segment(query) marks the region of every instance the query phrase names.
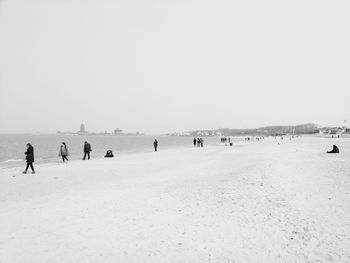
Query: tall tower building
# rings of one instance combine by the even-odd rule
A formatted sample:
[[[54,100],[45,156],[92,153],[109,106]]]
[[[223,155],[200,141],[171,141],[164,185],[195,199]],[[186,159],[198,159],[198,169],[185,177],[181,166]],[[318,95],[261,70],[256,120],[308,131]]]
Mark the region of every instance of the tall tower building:
[[[80,131],[78,132],[85,133],[85,126],[86,125],[82,124],[80,126]]]

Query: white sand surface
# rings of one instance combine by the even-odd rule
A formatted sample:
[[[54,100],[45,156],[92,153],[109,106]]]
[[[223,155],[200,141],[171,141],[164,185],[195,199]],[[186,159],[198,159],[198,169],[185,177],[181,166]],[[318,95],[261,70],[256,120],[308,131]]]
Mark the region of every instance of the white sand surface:
[[[37,174],[20,174],[20,169],[5,169],[0,171],[0,263],[15,262],[32,263],[51,262],[269,262],[350,262],[350,139],[302,138],[281,141],[272,138],[257,142],[241,142],[232,147],[216,146],[201,148],[190,148],[126,155],[115,158],[37,166]],[[340,148],[341,154],[324,154],[336,143]]]

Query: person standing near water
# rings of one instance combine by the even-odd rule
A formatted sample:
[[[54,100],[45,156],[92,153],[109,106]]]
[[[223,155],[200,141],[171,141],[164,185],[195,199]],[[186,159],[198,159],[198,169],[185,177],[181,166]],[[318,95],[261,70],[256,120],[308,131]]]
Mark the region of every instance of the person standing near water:
[[[68,148],[67,147],[65,142],[62,142],[62,145],[60,146],[59,155],[60,156],[62,157],[62,161],[65,162],[65,159],[68,163],[68,159],[67,156],[69,156]]]
[[[193,142],[194,147],[196,147],[197,139],[195,138],[194,137]]]
[[[153,145],[154,145],[155,152],[157,152],[158,142],[155,138]]]
[[[31,168],[33,174],[35,174],[34,167],[33,168],[34,158],[34,150],[33,146],[29,143],[27,143],[27,149],[25,153],[24,153],[26,156],[26,163],[27,161],[26,169],[22,172],[25,174],[26,174],[29,167]]]
[[[87,155],[88,159],[89,161],[90,159],[90,153],[92,150],[91,151],[91,146],[86,140],[84,143],[84,153],[83,160],[85,160]]]

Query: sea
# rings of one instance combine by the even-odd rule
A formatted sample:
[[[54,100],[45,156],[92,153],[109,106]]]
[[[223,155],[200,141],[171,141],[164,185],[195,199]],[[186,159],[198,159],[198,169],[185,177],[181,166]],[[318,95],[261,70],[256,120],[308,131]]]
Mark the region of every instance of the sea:
[[[193,147],[193,137],[183,136],[168,136],[164,135],[160,136],[138,135],[86,135],[64,134],[0,134],[0,169],[15,167],[25,166],[25,158],[26,144],[29,143],[33,144],[35,155],[35,165],[47,163],[58,163],[62,162],[61,157],[58,156],[61,143],[64,142],[67,144],[70,156],[68,160],[77,160],[82,159],[83,153],[83,147],[84,141],[88,141],[92,146],[91,158],[103,158],[107,150],[112,150],[116,158],[118,155],[142,152],[149,152],[154,151],[153,144],[155,137],[159,142],[158,150],[185,147]],[[217,137],[204,137],[204,146],[208,145],[219,144],[221,138]]]

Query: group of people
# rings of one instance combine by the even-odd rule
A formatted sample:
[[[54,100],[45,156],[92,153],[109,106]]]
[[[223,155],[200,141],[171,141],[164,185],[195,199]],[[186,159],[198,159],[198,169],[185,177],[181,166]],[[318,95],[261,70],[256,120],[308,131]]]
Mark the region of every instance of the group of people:
[[[221,143],[225,143],[225,146],[229,146],[227,145],[233,146],[233,142],[231,142],[231,137],[221,137]]]
[[[259,141],[265,139],[265,138],[266,137],[262,136],[257,137],[259,136],[255,137],[246,137],[245,138],[244,137],[245,141],[249,141],[254,140]]]
[[[33,167],[34,159],[34,147],[29,143],[28,142],[26,146],[27,148],[25,153],[24,153],[26,157],[26,167],[24,171],[22,172],[25,174],[27,173],[29,168],[31,168],[33,174],[35,174],[34,165]],[[68,159],[69,153],[68,148],[65,142],[62,142],[62,143],[59,150],[59,155],[62,159],[63,162],[67,161],[68,163]],[[92,150],[91,145],[86,141],[85,140],[83,149],[84,153],[83,160],[86,160],[86,156],[90,161],[90,153]],[[204,142],[202,138],[198,137],[193,139],[193,143],[194,147],[203,147]],[[339,153],[339,148],[335,145],[333,145],[333,149],[331,151],[327,151],[327,153]],[[103,157],[107,158],[111,158],[114,157],[112,150],[107,150],[107,154]],[[156,138],[153,143],[155,153],[158,149],[158,142]],[[227,142],[227,140],[230,144],[230,138],[221,138],[221,142]],[[244,138],[249,141],[250,137]],[[264,139],[264,137],[261,138]]]
[[[62,160],[63,162],[68,161],[67,155],[68,157],[69,155],[69,153],[68,148],[65,142],[62,142],[61,147],[60,145],[59,156],[63,157],[62,158]],[[90,157],[90,153],[92,150],[91,145],[86,141],[85,140],[83,150],[84,153],[83,160],[87,159],[85,158],[87,157],[89,161]]]
[[[197,146],[198,147],[203,147],[204,142],[203,138],[197,137],[199,138],[194,138],[193,141],[194,148],[195,147]]]
[[[225,143],[229,142],[230,143],[231,138],[229,137],[221,137],[221,143]]]
[[[24,153],[26,157],[26,167],[24,171],[22,172],[25,174],[27,173],[29,168],[31,168],[33,174],[35,174],[34,165],[33,167],[34,159],[34,147],[29,143],[28,142],[26,146],[27,148],[25,153]],[[67,145],[65,142],[62,142],[59,149],[59,154],[58,154],[62,159],[63,162],[69,161],[68,157],[69,153]],[[90,153],[92,150],[90,143],[86,142],[85,140],[83,150],[84,154],[82,160],[86,160],[86,157],[89,161],[90,159]],[[114,157],[112,150],[107,150],[107,151],[104,157],[106,158],[110,158]],[[158,149],[158,141],[155,139],[153,143],[155,151],[156,153]]]

